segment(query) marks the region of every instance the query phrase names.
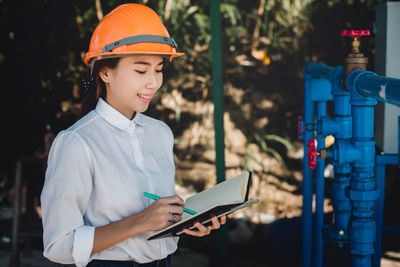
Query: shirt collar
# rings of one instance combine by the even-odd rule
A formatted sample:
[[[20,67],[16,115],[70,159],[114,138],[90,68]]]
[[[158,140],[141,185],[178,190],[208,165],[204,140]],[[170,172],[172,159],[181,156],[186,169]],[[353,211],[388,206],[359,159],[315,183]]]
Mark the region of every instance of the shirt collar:
[[[146,123],[142,114],[138,112],[136,112],[135,116],[131,121],[101,98],[99,98],[99,100],[96,106],[96,112],[101,116],[108,122],[117,128],[124,131],[127,131],[133,123],[134,124],[144,126]]]

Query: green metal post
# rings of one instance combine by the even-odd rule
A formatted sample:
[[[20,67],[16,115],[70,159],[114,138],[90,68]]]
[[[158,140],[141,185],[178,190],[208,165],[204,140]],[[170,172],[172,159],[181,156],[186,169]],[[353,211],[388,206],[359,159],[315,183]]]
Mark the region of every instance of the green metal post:
[[[222,78],[222,61],[221,42],[220,1],[218,0],[210,0],[211,26],[212,66],[213,93],[214,105],[214,120],[215,138],[216,158],[216,162],[217,184],[225,180],[224,142],[224,133],[223,110],[223,101]],[[218,230],[218,245],[219,267],[228,267],[228,237],[226,228],[224,227]]]
[[[224,134],[223,111],[223,101],[222,78],[221,32],[219,0],[210,0],[211,8],[211,30],[212,62],[212,77],[213,85],[214,107],[214,118],[216,157],[217,179],[217,184],[225,180],[225,173],[224,150]]]

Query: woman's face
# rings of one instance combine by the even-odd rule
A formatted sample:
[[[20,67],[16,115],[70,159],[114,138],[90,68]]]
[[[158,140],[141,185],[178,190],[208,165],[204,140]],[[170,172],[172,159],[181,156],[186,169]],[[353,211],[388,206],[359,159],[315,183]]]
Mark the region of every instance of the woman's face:
[[[112,69],[108,67],[104,67],[99,74],[106,86],[107,93],[106,96],[106,101],[130,120],[134,117],[135,112],[142,112],[146,111],[151,100],[161,86],[163,78],[162,70],[164,61],[161,56],[147,55],[134,55],[121,58],[116,68]]]

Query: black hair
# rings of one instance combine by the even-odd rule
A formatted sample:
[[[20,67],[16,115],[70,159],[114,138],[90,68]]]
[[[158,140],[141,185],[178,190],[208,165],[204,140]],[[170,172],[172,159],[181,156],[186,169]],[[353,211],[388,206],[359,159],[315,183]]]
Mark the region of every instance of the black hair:
[[[100,97],[105,99],[106,95],[106,88],[104,83],[100,77],[99,78],[99,73],[104,67],[108,67],[112,69],[116,68],[121,58],[119,56],[114,58],[110,58],[102,59],[96,62],[93,68],[93,71],[89,79],[84,80],[84,85],[83,86],[86,90],[85,94],[83,98],[81,109],[81,118],[87,114],[95,108]]]

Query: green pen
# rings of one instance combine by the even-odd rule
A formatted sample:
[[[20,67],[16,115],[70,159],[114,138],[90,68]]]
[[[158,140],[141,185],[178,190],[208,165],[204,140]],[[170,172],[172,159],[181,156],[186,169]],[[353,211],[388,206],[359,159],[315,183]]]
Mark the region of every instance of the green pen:
[[[143,193],[144,195],[145,196],[154,200],[158,200],[160,197],[161,196],[157,196],[157,195],[145,192]],[[183,209],[185,212],[190,214],[193,215],[197,214],[197,212],[191,210],[186,208],[183,208]]]

